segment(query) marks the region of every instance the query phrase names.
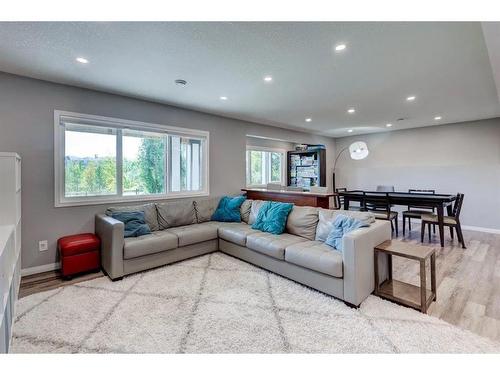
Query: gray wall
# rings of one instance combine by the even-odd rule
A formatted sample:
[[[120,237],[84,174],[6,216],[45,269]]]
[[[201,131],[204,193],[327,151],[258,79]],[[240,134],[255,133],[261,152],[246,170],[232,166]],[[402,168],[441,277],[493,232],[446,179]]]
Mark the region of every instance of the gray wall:
[[[198,129],[210,131],[210,191],[212,195],[231,194],[238,193],[245,183],[245,155],[247,134],[256,135],[299,143],[324,143],[327,147],[327,175],[331,175],[334,150],[334,139],[225,118],[140,100],[0,73],[0,150],[18,152],[23,158],[22,177],[23,181],[22,202],[22,267],[27,268],[56,262],[56,242],[59,237],[70,234],[93,231],[95,213],[104,211],[105,206],[94,206],[54,208],[54,180],[53,113],[55,109]],[[45,239],[49,241],[49,251],[38,252],[38,241]]]
[[[405,191],[409,188],[431,188],[444,193],[454,193],[461,192],[466,194],[462,211],[462,221],[464,225],[495,229],[500,229],[500,118],[487,120],[373,134],[348,137],[336,139],[337,151],[357,140],[362,140],[367,143],[370,153],[366,159],[359,161],[350,159],[347,152],[341,156],[337,165],[336,182],[337,187],[343,187],[375,190],[377,185],[394,185],[396,190]]]

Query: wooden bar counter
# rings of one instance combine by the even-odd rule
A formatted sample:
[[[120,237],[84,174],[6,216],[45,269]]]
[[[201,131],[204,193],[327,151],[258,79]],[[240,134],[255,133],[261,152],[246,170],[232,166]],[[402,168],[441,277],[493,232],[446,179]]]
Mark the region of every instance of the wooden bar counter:
[[[248,188],[249,189],[240,189],[245,192],[248,199],[274,201],[292,203],[298,206],[306,206],[319,207],[328,209],[330,206],[330,198],[336,195],[335,193],[318,193],[282,190],[274,190],[262,188],[256,188],[252,189]]]

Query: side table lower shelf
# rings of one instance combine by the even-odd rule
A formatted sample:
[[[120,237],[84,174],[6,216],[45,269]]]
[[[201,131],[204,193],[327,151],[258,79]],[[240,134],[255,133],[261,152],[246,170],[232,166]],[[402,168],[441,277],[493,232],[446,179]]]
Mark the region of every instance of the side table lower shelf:
[[[379,287],[378,290],[377,295],[391,301],[406,305],[415,309],[421,310],[421,288],[417,286],[393,279],[384,281]],[[428,289],[426,289],[426,305],[424,310],[426,311],[429,306],[435,298],[435,293]]]

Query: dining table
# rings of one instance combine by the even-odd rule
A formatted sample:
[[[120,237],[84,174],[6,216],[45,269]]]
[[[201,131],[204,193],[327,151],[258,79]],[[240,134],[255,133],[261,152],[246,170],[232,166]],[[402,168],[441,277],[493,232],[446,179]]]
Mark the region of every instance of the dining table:
[[[377,192],[358,190],[347,190],[349,191],[337,192],[339,196],[343,197],[344,209],[348,210],[351,201],[360,202],[360,207],[366,207],[366,203],[380,203],[381,196],[385,198],[387,203],[391,205],[411,206],[435,208],[437,213],[440,242],[441,247],[444,247],[444,210],[446,207],[448,216],[452,216],[452,205],[456,198],[456,194],[433,194],[419,193],[397,192]]]

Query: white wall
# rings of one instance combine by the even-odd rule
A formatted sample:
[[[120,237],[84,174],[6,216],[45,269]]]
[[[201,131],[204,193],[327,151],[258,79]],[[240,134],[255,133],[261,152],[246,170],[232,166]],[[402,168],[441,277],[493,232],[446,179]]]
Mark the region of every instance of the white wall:
[[[370,153],[366,159],[359,161],[350,159],[347,152],[341,156],[337,165],[336,182],[337,187],[346,187],[350,189],[357,189],[375,190],[377,185],[394,185],[397,191],[406,191],[410,188],[433,189],[441,193],[464,193],[465,197],[461,218],[464,225],[496,229],[500,229],[500,118],[487,120],[381,133],[348,137],[336,139],[337,151],[357,140],[362,140],[367,143]]]
[[[54,208],[54,168],[53,121],[55,109],[204,130],[210,131],[210,191],[212,195],[237,194],[245,185],[245,165],[246,135],[251,134],[299,143],[322,143],[326,145],[328,158],[327,169],[331,175],[334,150],[334,139],[211,115],[170,106],[89,90],[0,73],[0,151],[14,151],[19,153],[23,159],[22,176],[23,180],[22,203],[22,264],[23,268],[39,266],[56,262],[56,241],[60,236],[94,231],[94,215],[105,210],[106,205],[59,208]],[[49,251],[38,252],[38,240],[49,240]]]

